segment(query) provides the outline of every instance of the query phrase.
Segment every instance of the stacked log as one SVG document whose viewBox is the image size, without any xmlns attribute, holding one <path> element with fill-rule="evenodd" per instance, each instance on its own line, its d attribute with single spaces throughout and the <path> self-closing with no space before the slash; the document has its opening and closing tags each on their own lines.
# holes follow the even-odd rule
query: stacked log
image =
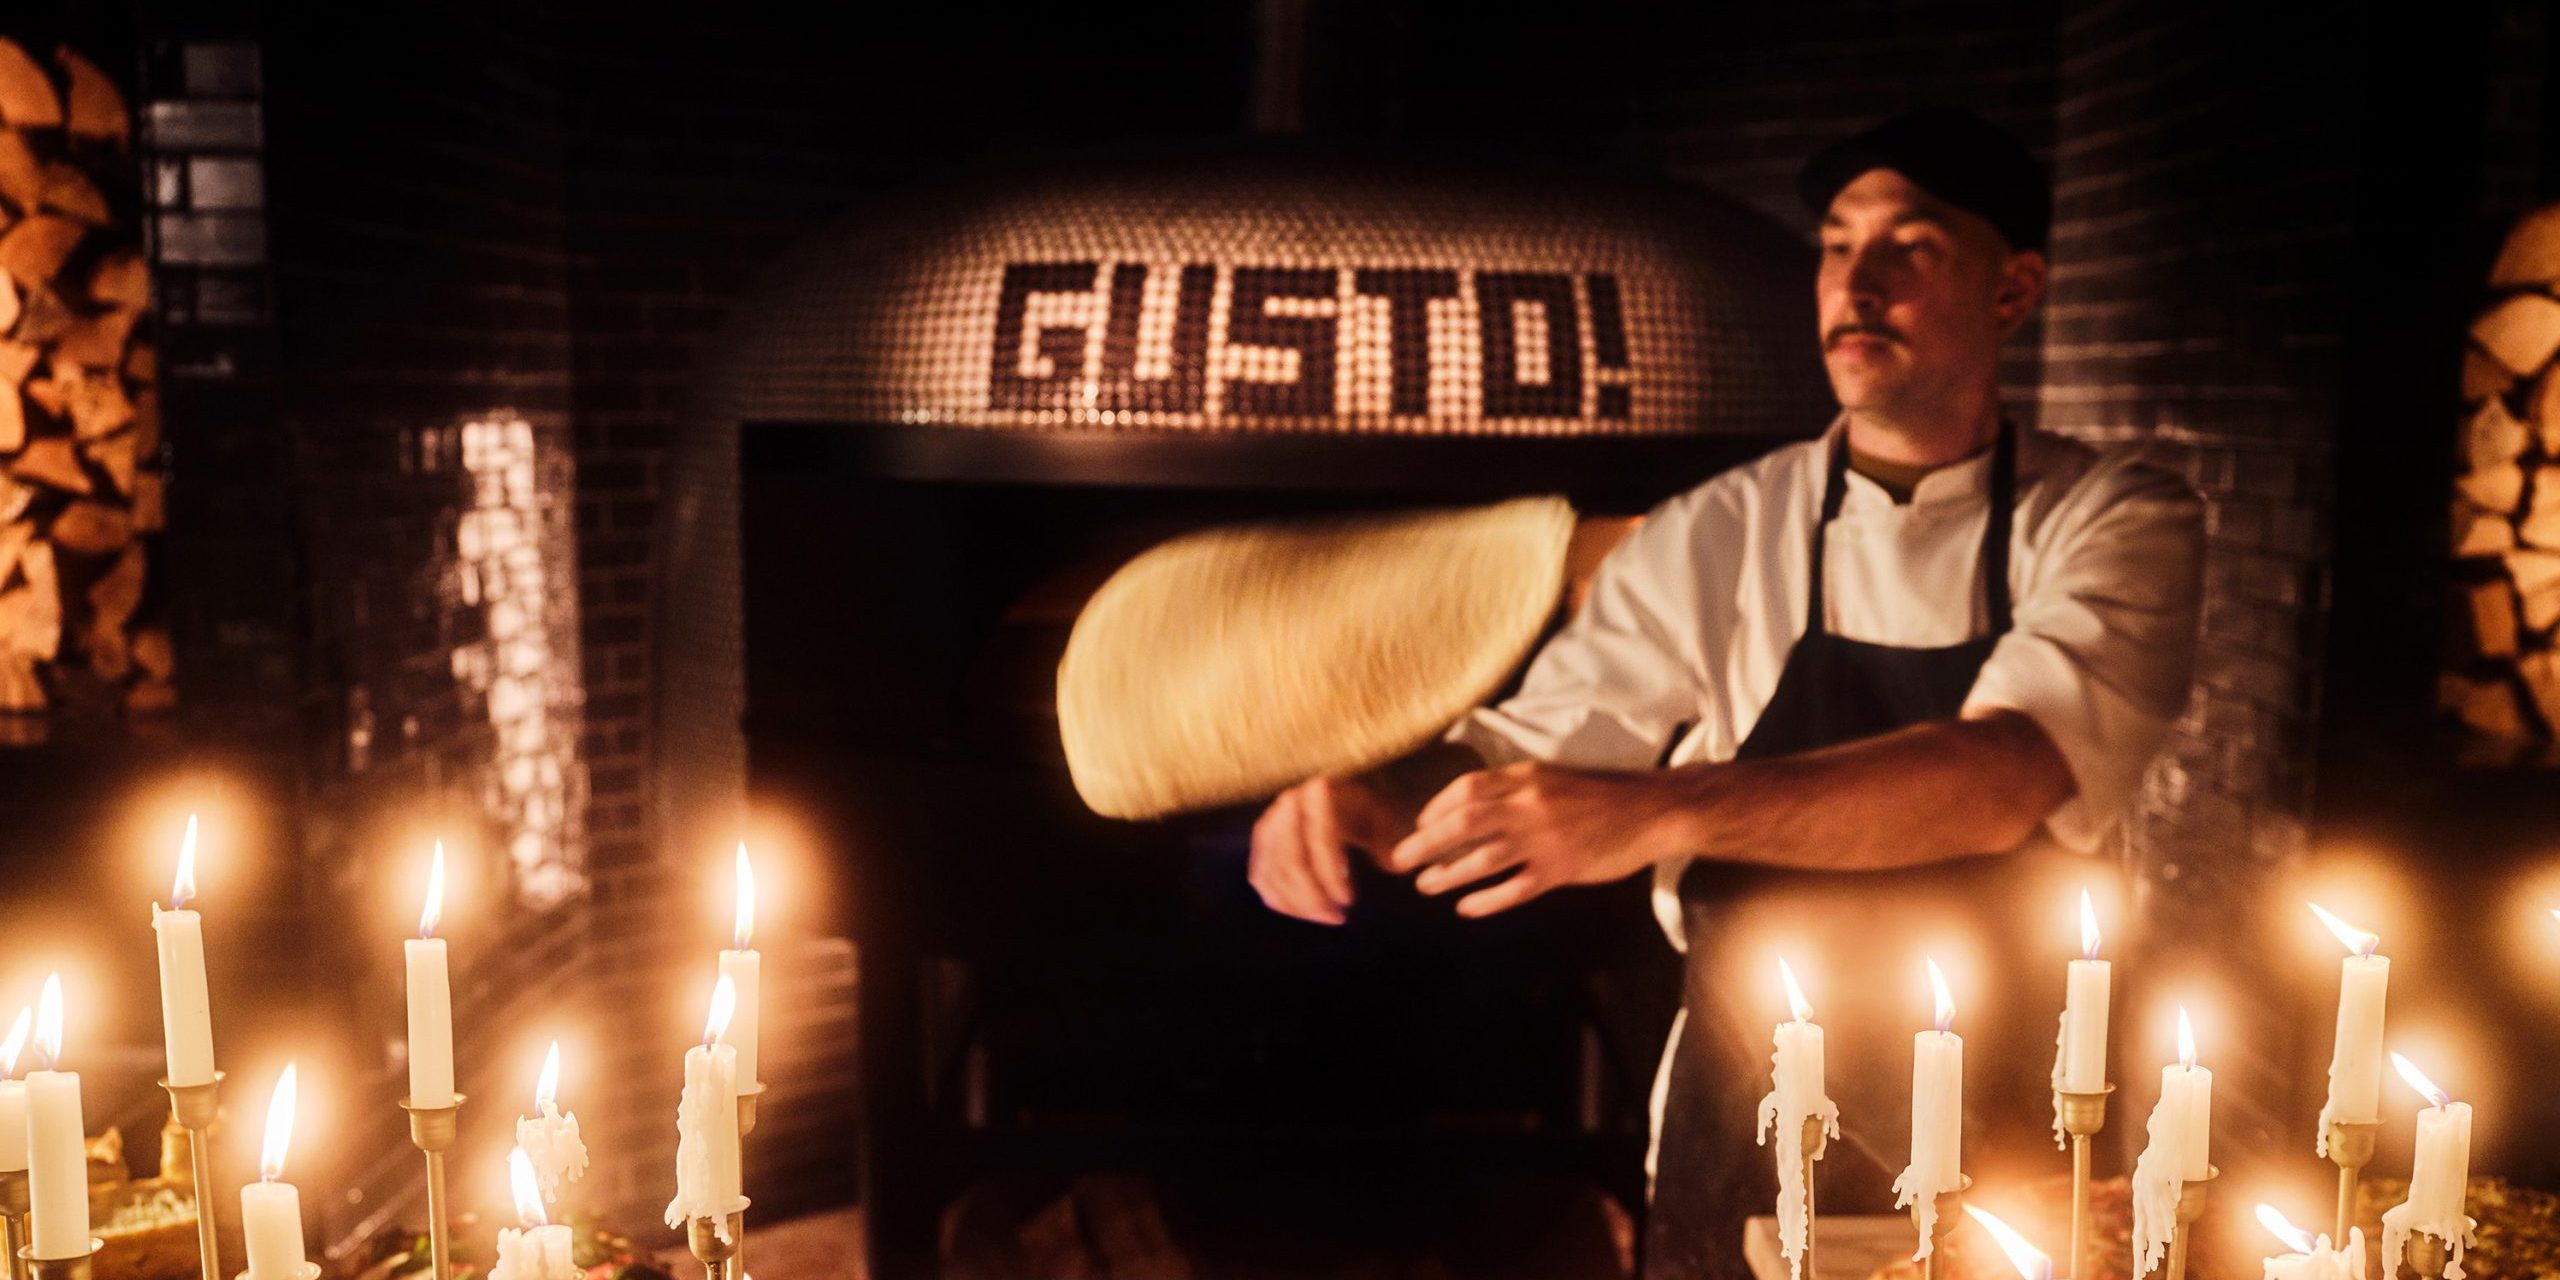
<svg viewBox="0 0 2560 1280">
<path fill-rule="evenodd" d="M 163 710 L 173 702 L 171 637 L 144 609 L 152 568 L 150 546 L 165 520 L 154 349 L 143 324 L 150 302 L 150 275 L 139 232 L 139 176 L 126 103 L 112 80 L 68 47 L 43 60 L 0 38 L 0 712 L 29 712 L 94 695 L 133 711 Z"/>
</svg>

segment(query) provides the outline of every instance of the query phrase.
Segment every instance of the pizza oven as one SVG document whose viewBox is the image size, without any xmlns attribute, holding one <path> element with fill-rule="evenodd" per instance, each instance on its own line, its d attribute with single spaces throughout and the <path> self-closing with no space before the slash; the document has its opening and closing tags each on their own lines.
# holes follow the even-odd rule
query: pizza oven
<svg viewBox="0 0 2560 1280">
<path fill-rule="evenodd" d="M 1146 824 L 1108 821 L 1085 810 L 1069 784 L 1053 708 L 1054 671 L 1079 605 L 1116 566 L 1161 537 L 1223 521 L 1569 494 L 1586 515 L 1630 515 L 1724 466 L 1820 428 L 1830 407 L 1814 352 L 1808 247 L 1755 213 L 1658 180 L 1524 162 L 1177 150 L 979 170 L 868 210 L 786 258 L 728 332 L 698 426 L 675 445 L 663 687 L 670 847 L 694 847 L 748 805 L 785 813 L 839 871 L 827 908 L 858 946 L 860 1094 L 854 1132 L 875 1277 L 1006 1273 L 1063 1206 L 1135 1199 L 1202 1274 L 1225 1274 L 1223 1248 L 1266 1267 L 1417 1250 L 1456 1216 L 1515 1223 L 1509 1263 L 1576 1275 L 1571 1257 L 1623 1250 L 1642 1196 L 1643 1099 L 1678 977 L 1635 884 L 1554 896 L 1506 919 L 1473 923 L 1365 868 L 1352 924 L 1328 930 L 1269 913 L 1244 882 L 1252 805 Z M 1527 1213 L 1505 1200 L 1523 1186 L 1560 1189 Z"/>
</svg>

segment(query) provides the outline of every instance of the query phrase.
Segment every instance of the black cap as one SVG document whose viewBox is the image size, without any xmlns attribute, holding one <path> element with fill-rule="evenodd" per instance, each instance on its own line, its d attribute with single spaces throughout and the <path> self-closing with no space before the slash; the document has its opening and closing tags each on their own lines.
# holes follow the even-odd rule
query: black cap
<svg viewBox="0 0 2560 1280">
<path fill-rule="evenodd" d="M 1934 108 L 1899 116 L 1824 149 L 1809 161 L 1798 177 L 1798 192 L 1816 215 L 1824 214 L 1839 191 L 1868 170 L 1889 167 L 1944 202 L 1984 217 L 2005 237 L 2013 249 L 2045 250 L 2052 216 L 2052 190 L 2041 168 L 2017 139 L 1971 113 L 1956 108 Z"/>
</svg>

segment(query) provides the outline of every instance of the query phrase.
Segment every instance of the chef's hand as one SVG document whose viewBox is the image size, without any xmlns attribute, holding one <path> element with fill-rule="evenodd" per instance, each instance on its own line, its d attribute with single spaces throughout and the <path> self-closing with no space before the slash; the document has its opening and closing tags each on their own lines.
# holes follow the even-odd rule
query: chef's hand
<svg viewBox="0 0 2560 1280">
<path fill-rule="evenodd" d="M 1410 806 L 1400 808 L 1369 778 L 1356 776 L 1313 779 L 1284 791 L 1272 801 L 1253 829 L 1248 879 L 1268 907 L 1285 914 L 1317 923 L 1342 924 L 1353 899 L 1348 850 L 1356 847 L 1383 866 L 1385 851 L 1412 829 Z"/>
<path fill-rule="evenodd" d="M 1388 856 L 1390 871 L 1420 871 L 1415 884 L 1423 893 L 1440 894 L 1510 870 L 1510 877 L 1459 899 L 1457 913 L 1474 918 L 1509 909 L 1560 885 L 1605 883 L 1640 871 L 1668 852 L 1657 820 L 1679 803 L 1671 775 L 1661 772 L 1611 772 L 1579 769 L 1532 761 L 1468 773 L 1452 782 L 1422 808 L 1414 830 Z"/>
</svg>

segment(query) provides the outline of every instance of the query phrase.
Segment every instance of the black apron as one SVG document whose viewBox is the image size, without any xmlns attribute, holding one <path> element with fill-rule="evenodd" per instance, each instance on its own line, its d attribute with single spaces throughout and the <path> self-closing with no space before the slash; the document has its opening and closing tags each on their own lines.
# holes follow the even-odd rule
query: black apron
<svg viewBox="0 0 2560 1280">
<path fill-rule="evenodd" d="M 1687 943 L 1681 1039 L 1673 1048 L 1643 1250 L 1645 1280 L 1744 1276 L 1743 1220 L 1774 1211 L 1774 1147 L 1755 1142 L 1756 1101 L 1770 1087 L 1771 1030 L 1786 1016 L 1774 969 L 1781 953 L 1802 973 L 1826 1036 L 1828 1092 L 1841 1109 L 1844 1141 L 1832 1142 L 1815 1175 L 1824 1214 L 1888 1212 L 1891 1180 L 1906 1162 L 1912 1034 L 1929 1024 L 1921 955 L 1931 949 L 1943 965 L 1969 945 L 1968 960 L 1988 960 L 2001 929 L 1983 911 L 2015 897 L 2018 858 L 1988 857 L 1897 871 L 1830 874 L 1693 861 L 1679 884 Z M 2015 429 L 2004 422 L 1994 447 L 1989 515 L 1979 556 L 1989 633 L 1943 648 L 1901 648 L 1831 635 L 1825 618 L 1825 535 L 1843 500 L 1846 437 L 1832 448 L 1820 516 L 1812 535 L 1806 623 L 1767 705 L 1735 756 L 1752 760 L 1800 753 L 1957 715 L 1991 649 L 2012 624 L 2008 564 L 2015 491 Z M 1988 1102 L 1976 1064 L 1984 1044 L 1968 1038 L 1968 1131 Z M 1992 1016 L 1975 1024 L 2021 1022 L 2014 1009 Z M 1957 1031 L 1967 1030 L 1960 994 Z"/>
</svg>

